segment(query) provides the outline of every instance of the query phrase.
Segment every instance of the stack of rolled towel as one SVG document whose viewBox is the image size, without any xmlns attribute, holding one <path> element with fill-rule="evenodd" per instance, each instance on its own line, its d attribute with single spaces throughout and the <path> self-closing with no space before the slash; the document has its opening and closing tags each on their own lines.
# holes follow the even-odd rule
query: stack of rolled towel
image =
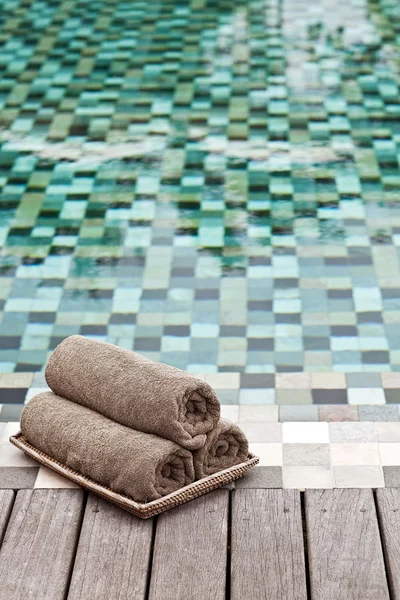
<svg viewBox="0 0 400 600">
<path fill-rule="evenodd" d="M 52 391 L 39 394 L 29 401 L 21 414 L 21 433 L 32 445 L 59 462 L 104 486 L 130 497 L 138 502 L 148 502 L 173 492 L 196 480 L 248 460 L 248 442 L 243 432 L 234 424 L 220 418 L 220 405 L 214 390 L 206 383 L 185 372 L 167 365 L 155 363 L 131 351 L 76 335 L 65 339 L 55 350 L 48 363 L 45 374 L 47 383 Z"/>
</svg>

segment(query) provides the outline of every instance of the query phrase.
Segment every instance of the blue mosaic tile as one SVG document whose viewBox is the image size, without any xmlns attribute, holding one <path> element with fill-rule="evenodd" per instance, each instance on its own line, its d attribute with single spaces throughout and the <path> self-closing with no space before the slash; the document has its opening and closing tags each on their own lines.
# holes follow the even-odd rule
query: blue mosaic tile
<svg viewBox="0 0 400 600">
<path fill-rule="evenodd" d="M 398 9 L 393 0 L 325 0 L 311 4 L 303 0 L 201 0 L 191 3 L 93 0 L 90 4 L 77 0 L 64 3 L 4 0 L 0 22 L 0 371 L 39 372 L 56 345 L 66 336 L 77 333 L 108 341 L 191 371 L 257 373 L 324 371 L 370 372 L 400 371 L 400 178 L 398 156 L 400 134 Z"/>
</svg>

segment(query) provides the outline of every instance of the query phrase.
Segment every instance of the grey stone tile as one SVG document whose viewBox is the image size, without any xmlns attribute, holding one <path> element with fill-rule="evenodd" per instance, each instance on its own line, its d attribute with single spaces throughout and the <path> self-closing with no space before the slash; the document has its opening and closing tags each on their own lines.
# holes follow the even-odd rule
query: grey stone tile
<svg viewBox="0 0 400 600">
<path fill-rule="evenodd" d="M 383 472 L 385 484 L 386 487 L 400 487 L 400 466 L 383 466 Z"/>
<path fill-rule="evenodd" d="M 333 468 L 334 480 L 335 487 L 344 488 L 368 488 L 383 487 L 384 483 L 382 467 L 376 465 L 370 466 L 335 465 Z"/>
<path fill-rule="evenodd" d="M 0 489 L 18 489 L 33 488 L 40 467 L 0 467 Z"/>
<path fill-rule="evenodd" d="M 379 373 L 347 373 L 346 378 L 348 387 L 362 388 L 363 387 L 381 387 L 381 378 Z"/>
<path fill-rule="evenodd" d="M 347 390 L 343 389 L 312 389 L 312 400 L 314 404 L 346 404 L 348 400 L 347 397 Z"/>
<path fill-rule="evenodd" d="M 358 406 L 358 413 L 360 421 L 377 421 L 381 422 L 390 421 L 399 421 L 399 414 L 397 406 L 393 405 L 376 406 L 370 405 L 364 406 Z"/>
<path fill-rule="evenodd" d="M 332 326 L 331 328 L 331 332 L 332 336 L 347 337 L 352 337 L 357 336 L 357 328 L 354 326 L 350 326 L 346 325 L 344 326 Z"/>
<path fill-rule="evenodd" d="M 23 404 L 4 404 L 0 416 L 0 421 L 4 422 L 11 421 L 19 421 L 21 412 L 23 408 Z"/>
<path fill-rule="evenodd" d="M 373 350 L 371 351 L 366 351 L 362 352 L 362 360 L 364 364 L 381 364 L 383 365 L 390 364 L 389 352 L 385 351 L 377 350 Z"/>
<path fill-rule="evenodd" d="M 400 403 L 400 391 L 397 389 L 384 389 L 385 398 L 387 403 L 398 404 Z"/>
<path fill-rule="evenodd" d="M 27 388 L 7 388 L 1 390 L 1 401 L 3 405 L 10 404 L 23 404 L 28 390 Z"/>
<path fill-rule="evenodd" d="M 374 423 L 362 422 L 342 422 L 338 423 L 329 423 L 330 441 L 333 443 L 344 443 L 348 442 L 357 443 L 372 443 L 377 441 L 377 435 Z"/>
<path fill-rule="evenodd" d="M 240 377 L 240 388 L 263 388 L 267 387 L 269 388 L 273 388 L 275 383 L 275 375 L 266 373 L 267 374 L 259 373 L 242 373 Z"/>
<path fill-rule="evenodd" d="M 309 422 L 318 421 L 318 406 L 314 405 L 280 405 L 279 420 L 282 422 L 292 421 L 297 422 Z"/>
<path fill-rule="evenodd" d="M 246 488 L 282 488 L 283 484 L 282 477 L 282 468 L 277 466 L 270 467 L 262 466 L 256 466 L 248 472 L 248 474 L 235 482 L 235 489 Z"/>
<path fill-rule="evenodd" d="M 283 444 L 283 466 L 321 466 L 329 468 L 330 464 L 330 451 L 329 444 L 305 444 L 300 443 L 296 444 Z"/>
</svg>

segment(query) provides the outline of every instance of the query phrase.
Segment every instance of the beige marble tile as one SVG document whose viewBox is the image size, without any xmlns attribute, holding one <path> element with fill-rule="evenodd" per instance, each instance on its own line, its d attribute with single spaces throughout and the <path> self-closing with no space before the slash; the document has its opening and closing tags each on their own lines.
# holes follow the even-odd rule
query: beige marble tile
<svg viewBox="0 0 400 600">
<path fill-rule="evenodd" d="M 333 477 L 330 469 L 319 466 L 285 466 L 283 469 L 283 487 L 288 489 L 291 488 L 303 490 L 304 489 L 328 489 L 333 488 Z"/>
<path fill-rule="evenodd" d="M 282 466 L 283 462 L 282 453 L 282 443 L 250 443 L 250 451 L 260 458 L 259 466 Z"/>
<path fill-rule="evenodd" d="M 40 467 L 34 486 L 36 488 L 80 488 L 76 483 L 43 466 Z"/>
<path fill-rule="evenodd" d="M 382 383 L 384 388 L 389 389 L 400 389 L 400 372 L 382 372 L 381 375 Z"/>
<path fill-rule="evenodd" d="M 383 471 L 381 466 L 351 466 L 335 465 L 333 469 L 335 487 L 342 488 L 370 488 L 383 487 L 384 485 Z"/>
<path fill-rule="evenodd" d="M 332 443 L 330 448 L 331 452 L 332 465 L 377 465 L 381 464 L 380 462 L 379 445 L 376 443 Z"/>
<path fill-rule="evenodd" d="M 220 389 L 238 389 L 240 385 L 240 373 L 227 373 L 206 373 L 204 379 L 208 383 L 217 390 Z"/>
<path fill-rule="evenodd" d="M 238 423 L 239 417 L 239 406 L 235 405 L 221 405 L 221 417 L 235 423 Z"/>
<path fill-rule="evenodd" d="M 266 422 L 278 422 L 278 417 L 279 407 L 276 405 L 243 405 L 239 407 L 239 422 L 257 422 L 261 421 Z"/>
<path fill-rule="evenodd" d="M 329 435 L 328 424 L 323 422 L 286 422 L 282 424 L 282 437 L 283 443 L 322 444 L 329 442 Z"/>
<path fill-rule="evenodd" d="M 34 374 L 26 372 L 27 373 L 21 372 L 23 373 L 4 373 L 0 374 L 0 387 L 7 388 L 28 388 L 32 383 Z"/>
<path fill-rule="evenodd" d="M 400 466 L 400 443 L 392 443 L 379 443 L 379 449 L 382 465 L 387 466 Z"/>
<path fill-rule="evenodd" d="M 311 389 L 311 373 L 276 373 L 276 389 Z"/>
<path fill-rule="evenodd" d="M 345 373 L 326 372 L 311 373 L 312 389 L 347 389 Z"/>
<path fill-rule="evenodd" d="M 19 422 L 8 422 L 4 424 L 4 426 L 0 432 L 0 444 L 7 443 L 9 442 L 9 438 L 10 436 L 15 434 L 19 431 L 20 427 L 19 426 Z"/>
<path fill-rule="evenodd" d="M 278 423 L 264 422 L 241 422 L 241 428 L 250 442 L 263 443 L 271 442 L 269 443 L 282 442 L 282 437 L 281 428 L 282 424 Z"/>
<path fill-rule="evenodd" d="M 378 442 L 400 442 L 400 422 L 379 422 L 375 424 Z"/>
<path fill-rule="evenodd" d="M 333 422 L 343 422 L 358 421 L 358 412 L 356 406 L 340 405 L 320 405 L 319 410 L 319 417 L 320 421 Z"/>
<path fill-rule="evenodd" d="M 38 466 L 37 462 L 30 458 L 24 453 L 20 450 L 8 442 L 0 443 L 0 467 L 21 467 Z"/>
</svg>

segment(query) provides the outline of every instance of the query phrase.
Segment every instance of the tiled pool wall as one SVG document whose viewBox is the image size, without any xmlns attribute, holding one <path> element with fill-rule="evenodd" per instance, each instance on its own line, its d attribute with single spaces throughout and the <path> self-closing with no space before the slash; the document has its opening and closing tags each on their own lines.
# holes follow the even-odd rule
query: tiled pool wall
<svg viewBox="0 0 400 600">
<path fill-rule="evenodd" d="M 205 380 L 215 389 L 227 418 L 240 419 L 240 414 L 255 410 L 261 421 L 285 422 L 290 421 L 300 422 L 329 421 L 335 422 L 346 421 L 373 421 L 380 422 L 400 420 L 400 374 L 395 372 L 371 373 L 279 373 L 275 374 L 249 373 L 196 373 L 197 377 Z M 35 395 L 48 389 L 43 373 L 5 373 L 0 376 L 0 421 L 18 421 L 24 404 Z"/>
<path fill-rule="evenodd" d="M 4 0 L 0 20 L 0 372 L 39 372 L 55 345 L 68 335 L 80 333 L 139 351 L 150 358 L 201 373 L 283 374 L 289 372 L 379 373 L 400 371 L 400 184 L 399 161 L 400 123 L 400 22 L 398 4 L 392 0 L 350 1 L 247 0 L 138 2 L 66 0 L 62 2 Z M 288 404 L 320 402 L 318 388 L 293 393 Z M 346 394 L 358 401 L 347 385 L 336 389 L 334 402 Z M 383 385 L 375 395 L 380 403 L 392 401 Z M 273 401 L 282 402 L 278 388 Z"/>
</svg>

